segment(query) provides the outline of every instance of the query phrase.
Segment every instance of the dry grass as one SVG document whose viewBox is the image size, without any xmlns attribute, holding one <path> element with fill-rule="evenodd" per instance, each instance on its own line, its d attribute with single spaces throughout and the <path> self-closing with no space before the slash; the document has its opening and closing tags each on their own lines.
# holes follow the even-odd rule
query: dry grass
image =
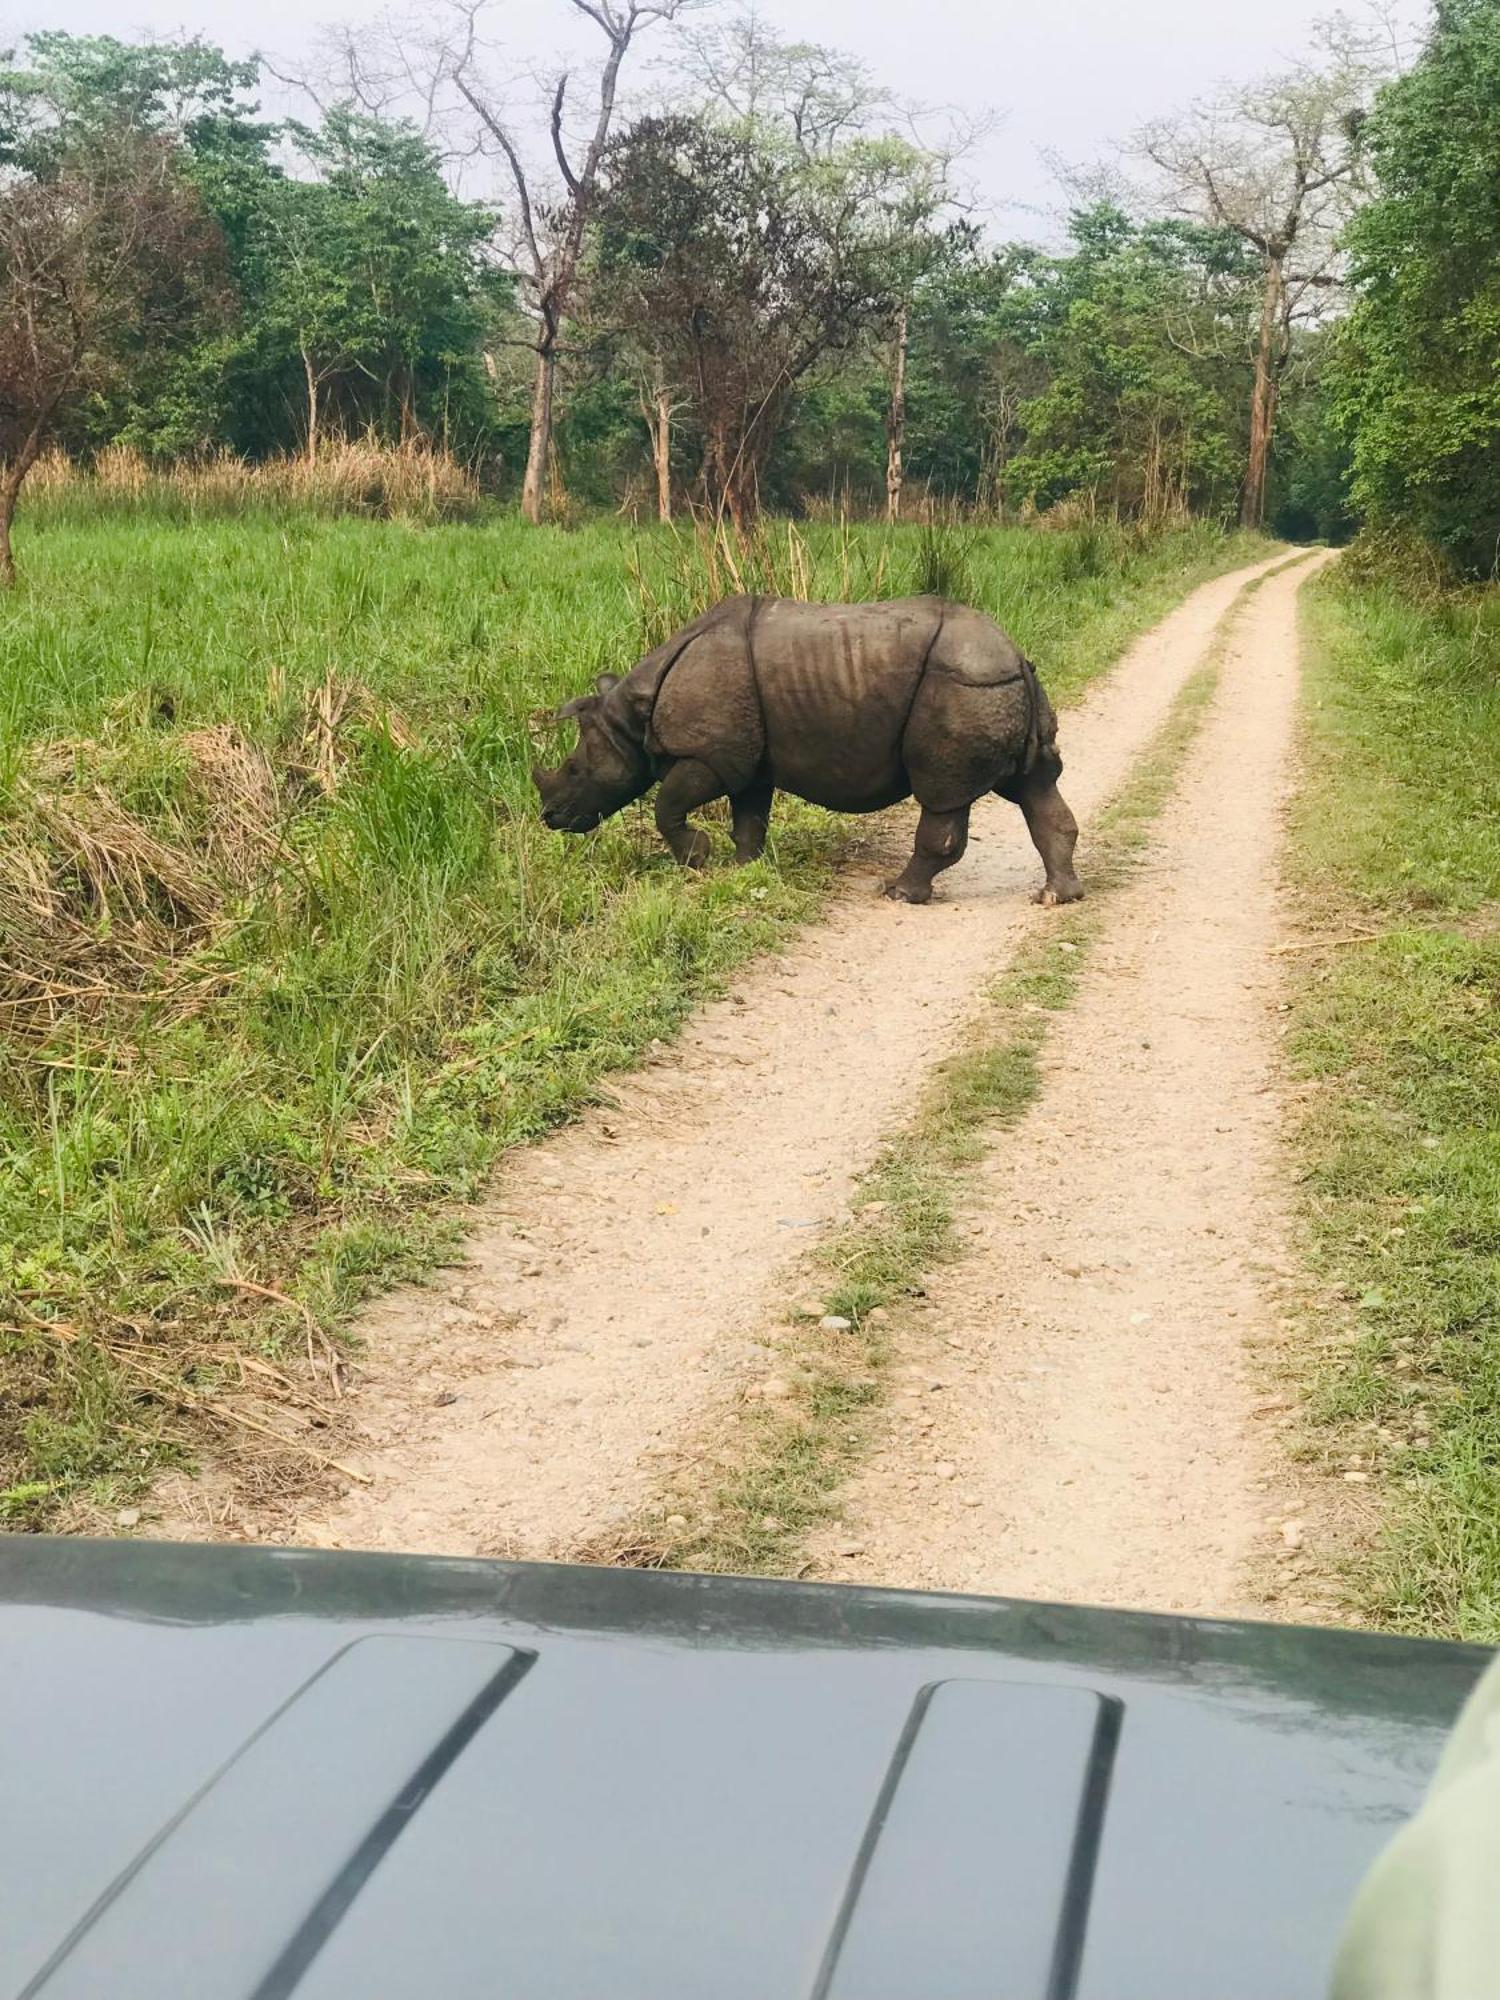
<svg viewBox="0 0 1500 2000">
<path fill-rule="evenodd" d="M 313 458 L 284 456 L 253 463 L 224 450 L 198 460 L 155 466 L 131 446 L 110 445 L 85 467 L 56 450 L 43 458 L 30 474 L 25 495 L 28 503 L 174 504 L 198 514 L 230 514 L 266 506 L 297 506 L 319 514 L 347 514 L 442 521 L 469 518 L 481 508 L 482 496 L 474 472 L 446 453 L 422 443 L 394 446 L 369 439 L 329 441 Z"/>
<path fill-rule="evenodd" d="M 175 801 L 168 811 L 154 798 L 153 825 L 121 802 L 113 785 L 126 754 L 97 739 L 58 740 L 36 746 L 11 784 L 8 811 L 0 815 L 0 1032 L 43 1043 L 66 1021 L 76 1030 L 129 1002 L 174 1014 L 192 1010 L 225 975 L 204 954 L 254 894 L 275 891 L 280 872 L 293 857 L 286 835 L 301 800 L 335 793 L 352 752 L 352 731 L 375 732 L 400 750 L 415 747 L 415 734 L 398 710 L 377 701 L 362 684 L 330 674 L 304 697 L 302 727 L 275 762 L 229 722 L 178 732 L 172 741 Z"/>
</svg>

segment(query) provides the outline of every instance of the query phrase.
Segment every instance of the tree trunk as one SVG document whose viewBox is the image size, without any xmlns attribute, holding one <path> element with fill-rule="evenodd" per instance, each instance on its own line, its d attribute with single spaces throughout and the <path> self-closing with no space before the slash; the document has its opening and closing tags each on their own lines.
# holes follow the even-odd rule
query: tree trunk
<svg viewBox="0 0 1500 2000">
<path fill-rule="evenodd" d="M 53 416 L 61 401 L 62 390 L 42 407 L 14 459 L 4 465 L 0 478 L 0 588 L 9 589 L 16 583 L 17 575 L 12 546 L 12 526 L 22 484 L 40 454 L 41 446 Z"/>
<path fill-rule="evenodd" d="M 522 511 L 524 518 L 533 523 L 541 523 L 545 512 L 545 487 L 551 448 L 553 403 L 556 368 L 555 337 L 545 331 L 538 350 L 528 454 L 522 492 Z"/>
<path fill-rule="evenodd" d="M 21 480 L 12 469 L 8 468 L 0 484 L 0 588 L 10 589 L 16 582 L 17 576 L 12 547 L 11 531 Z"/>
<path fill-rule="evenodd" d="M 316 459 L 318 443 L 319 397 L 319 381 L 311 358 L 307 351 L 303 349 L 302 354 L 307 389 L 308 409 L 306 451 L 308 462 L 312 463 Z"/>
<path fill-rule="evenodd" d="M 654 413 L 650 420 L 651 425 L 659 520 L 665 524 L 672 519 L 671 447 L 672 403 L 661 366 L 658 361 L 654 384 Z"/>
<path fill-rule="evenodd" d="M 1272 258 L 1267 262 L 1255 363 L 1247 470 L 1242 499 L 1241 523 L 1245 528 L 1258 529 L 1264 520 L 1269 455 L 1275 427 L 1279 382 L 1276 347 L 1284 309 L 1284 278 L 1280 258 Z"/>
<path fill-rule="evenodd" d="M 892 523 L 900 519 L 903 480 L 903 454 L 906 407 L 905 389 L 909 324 L 908 307 L 903 304 L 898 315 L 893 352 L 890 398 L 887 420 L 887 517 Z"/>
</svg>

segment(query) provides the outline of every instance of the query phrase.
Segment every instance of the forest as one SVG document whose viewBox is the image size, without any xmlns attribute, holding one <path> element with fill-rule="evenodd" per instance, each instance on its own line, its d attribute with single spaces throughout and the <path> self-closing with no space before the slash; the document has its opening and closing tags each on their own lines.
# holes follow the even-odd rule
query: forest
<svg viewBox="0 0 1500 2000">
<path fill-rule="evenodd" d="M 11 573 L 9 524 L 27 474 L 91 466 L 118 483 L 230 461 L 292 472 L 352 444 L 424 460 L 423 503 L 456 512 L 495 500 L 537 520 L 605 509 L 641 518 L 700 508 L 744 526 L 756 512 L 914 515 L 938 506 L 997 521 L 1230 519 L 1299 539 L 1395 538 L 1443 575 L 1488 575 L 1500 532 L 1500 392 L 1493 363 L 1500 239 L 1500 10 L 1493 0 L 1443 0 L 1416 50 L 1335 20 L 1302 62 L 1119 138 L 1115 163 L 1065 174 L 1052 241 L 999 241 L 965 185 L 976 123 L 902 104 L 853 54 L 777 39 L 758 18 L 666 0 L 554 0 L 584 20 L 598 61 L 523 103 L 498 87 L 485 7 L 457 7 L 423 31 L 328 34 L 319 64 L 292 78 L 193 38 L 137 43 L 43 31 L 8 53 L 0 70 L 0 571 Z M 304 115 L 270 118 L 259 108 L 269 84 Z"/>
</svg>

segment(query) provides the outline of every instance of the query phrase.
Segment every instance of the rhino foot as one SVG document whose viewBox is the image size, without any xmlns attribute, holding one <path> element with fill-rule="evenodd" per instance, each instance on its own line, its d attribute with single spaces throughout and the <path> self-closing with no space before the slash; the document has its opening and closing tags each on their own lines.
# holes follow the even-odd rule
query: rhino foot
<svg viewBox="0 0 1500 2000">
<path fill-rule="evenodd" d="M 899 878 L 884 886 L 882 893 L 887 900 L 915 905 L 927 904 L 932 898 L 932 888 L 930 883 L 909 883 Z"/>
<path fill-rule="evenodd" d="M 1084 894 L 1083 887 L 1076 877 L 1071 877 L 1059 883 L 1048 882 L 1033 894 L 1032 901 L 1038 905 L 1054 907 L 1072 903 L 1082 899 Z"/>
</svg>

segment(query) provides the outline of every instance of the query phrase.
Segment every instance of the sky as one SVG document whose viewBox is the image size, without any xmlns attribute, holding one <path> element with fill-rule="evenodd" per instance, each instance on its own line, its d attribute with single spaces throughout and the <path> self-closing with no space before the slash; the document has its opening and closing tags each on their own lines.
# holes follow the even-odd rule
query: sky
<svg viewBox="0 0 1500 2000">
<path fill-rule="evenodd" d="M 1048 162 L 1051 155 L 1080 166 L 1100 159 L 1140 124 L 1232 79 L 1245 80 L 1282 66 L 1306 48 L 1314 22 L 1333 8 L 1331 0 L 1260 0 L 1248 7 L 1217 0 L 888 0 L 758 0 L 763 18 L 785 36 L 828 43 L 860 54 L 878 79 L 907 99 L 998 116 L 998 124 L 967 170 L 991 229 L 998 236 L 1052 235 L 1064 200 Z M 153 34 L 200 32 L 238 54 L 257 48 L 296 62 L 320 21 L 368 21 L 383 11 L 380 0 L 127 0 L 0 0 L 0 45 L 14 33 L 46 24 L 76 33 Z M 493 34 L 515 48 L 518 60 L 548 64 L 573 11 L 563 0 L 493 0 Z M 1408 19 L 1422 18 L 1421 0 L 1409 0 Z M 720 0 L 726 11 L 737 11 L 737 0 Z"/>
</svg>

